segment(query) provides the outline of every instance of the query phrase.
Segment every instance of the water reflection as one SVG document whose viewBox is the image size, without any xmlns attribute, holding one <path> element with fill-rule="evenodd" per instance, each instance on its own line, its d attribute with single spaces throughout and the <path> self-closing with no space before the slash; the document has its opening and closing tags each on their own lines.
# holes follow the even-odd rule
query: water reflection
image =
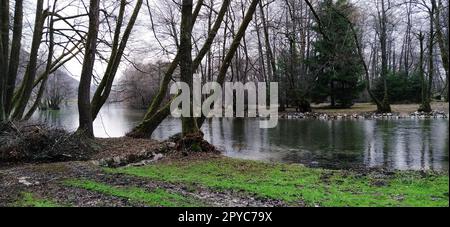
<svg viewBox="0 0 450 227">
<path fill-rule="evenodd" d="M 448 157 L 449 121 L 445 119 L 423 120 L 416 120 L 412 119 L 391 121 L 373 120 L 326 121 L 314 120 L 280 120 L 278 127 L 273 129 L 260 129 L 258 121 L 254 119 L 209 119 L 202 129 L 205 134 L 205 139 L 217 146 L 228 156 L 246 159 L 276 161 L 305 164 L 324 167 L 343 168 L 359 166 L 370 167 L 382 167 L 406 170 L 410 169 L 419 170 L 431 169 L 438 170 L 448 170 Z M 138 123 L 145 112 L 132 110 L 120 106 L 110 105 L 102 109 L 98 118 L 94 123 L 94 130 L 97 137 L 118 137 L 122 136 Z M 78 115 L 77 110 L 73 107 L 57 111 L 38 112 L 33 119 L 46 122 L 54 126 L 63 127 L 69 130 L 75 130 L 78 124 Z M 153 136 L 157 139 L 166 139 L 170 136 L 179 132 L 181 127 L 179 120 L 175 119 L 168 119 L 156 130 Z"/>
</svg>

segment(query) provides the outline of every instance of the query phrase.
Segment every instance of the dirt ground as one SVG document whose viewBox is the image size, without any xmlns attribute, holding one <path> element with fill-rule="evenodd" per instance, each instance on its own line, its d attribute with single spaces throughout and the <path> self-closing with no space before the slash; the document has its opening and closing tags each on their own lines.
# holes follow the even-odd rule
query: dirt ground
<svg viewBox="0 0 450 227">
<path fill-rule="evenodd" d="M 286 206 L 282 201 L 259 198 L 243 193 L 228 191 L 216 191 L 200 186 L 186 187 L 186 185 L 155 181 L 135 177 L 106 173 L 102 167 L 98 165 L 98 160 L 122 158 L 149 152 L 166 152 L 168 143 L 153 140 L 124 137 L 120 138 L 97 139 L 94 141 L 103 148 L 91 157 L 92 161 L 79 161 L 52 163 L 0 163 L 0 206 L 23 206 L 23 204 L 16 204 L 26 193 L 30 193 L 37 198 L 51 198 L 56 204 L 80 207 L 100 207 L 104 206 L 111 207 L 144 207 L 149 205 L 142 202 L 136 201 L 121 197 L 65 185 L 64 181 L 72 179 L 84 179 L 102 183 L 116 187 L 131 187 L 142 188 L 148 191 L 162 189 L 168 192 L 193 198 L 200 204 L 207 206 L 243 207 L 250 206 L 256 207 L 277 206 Z M 175 151 L 162 154 L 163 158 L 157 162 L 171 162 L 176 160 L 191 159 L 196 160 L 213 158 L 221 155 L 201 153 L 187 156 Z"/>
<path fill-rule="evenodd" d="M 67 162 L 63 163 L 39 164 L 29 164 L 0 170 L 0 207 L 5 206 L 14 206 L 15 202 L 20 200 L 24 192 L 31 192 L 35 198 L 52 198 L 53 202 L 63 206 L 88 207 L 145 207 L 149 205 L 139 201 L 134 201 L 123 197 L 110 195 L 81 188 L 67 186 L 62 182 L 72 179 L 81 179 L 94 181 L 120 188 L 123 187 L 131 187 L 142 188 L 148 191 L 160 189 L 195 199 L 198 203 L 206 206 L 225 207 L 260 207 L 287 206 L 281 201 L 254 197 L 245 193 L 229 191 L 216 191 L 197 185 L 186 187 L 186 185 L 150 180 L 129 176 L 106 173 L 99 167 L 89 162 Z M 177 159 L 190 158 L 197 160 L 200 158 L 214 158 L 213 155 L 205 155 L 202 157 L 198 156 L 184 157 L 172 157 L 160 161 L 164 162 Z"/>
<path fill-rule="evenodd" d="M 353 174 L 360 177 L 374 175 L 374 179 L 352 178 L 348 179 L 359 179 L 359 184 L 364 185 L 370 180 L 389 180 L 394 172 L 379 170 L 361 170 L 334 172 L 333 176 L 337 176 L 333 186 L 326 175 L 331 171 L 293 166 L 278 165 L 271 163 L 257 163 L 248 161 L 228 159 L 219 154 L 202 152 L 186 154 L 172 149 L 167 150 L 168 142 L 127 138 L 117 138 L 115 139 L 96 139 L 98 143 L 102 145 L 103 150 L 95 154 L 92 161 L 76 161 L 52 163 L 30 164 L 17 163 L 8 166 L 0 165 L 0 206 L 35 207 L 69 206 L 78 207 L 156 207 L 162 206 L 217 207 L 259 207 L 312 206 L 301 196 L 294 201 L 286 200 L 281 196 L 262 196 L 282 190 L 287 190 L 281 194 L 296 191 L 298 186 L 292 186 L 292 182 L 285 182 L 285 188 L 280 188 L 278 183 L 274 184 L 264 177 L 282 174 L 281 179 L 289 179 L 293 170 L 299 176 L 316 176 L 324 184 L 324 188 L 341 187 L 342 179 Z M 143 152 L 161 152 L 162 158 L 142 165 L 138 163 L 130 163 L 130 169 L 155 168 L 155 174 L 168 174 L 161 178 L 148 178 L 123 172 L 123 168 L 105 168 L 99 165 L 98 159 L 116 159 L 120 157 L 137 155 Z M 413 199 L 429 186 L 423 186 L 421 182 L 425 181 L 434 185 L 434 179 L 441 183 L 441 187 L 435 193 L 440 202 L 446 198 L 448 203 L 448 176 L 421 173 L 407 173 L 403 178 L 420 180 L 412 188 L 420 191 L 411 193 Z M 242 184 L 249 186 L 245 190 L 239 187 L 240 183 L 230 188 L 216 188 L 198 179 L 188 183 L 182 179 L 194 179 L 199 176 L 208 179 L 220 178 L 229 175 L 230 179 L 226 178 L 221 181 L 226 185 L 245 178 Z M 317 191 L 310 188 L 301 193 L 310 193 L 305 198 L 316 195 Z M 316 183 L 311 182 L 300 187 L 315 187 Z M 427 198 L 418 200 L 418 204 L 431 201 Z M 381 189 L 376 185 L 368 189 L 376 191 Z M 256 189 L 268 190 L 258 194 Z M 320 195 L 327 196 L 327 189 Z M 404 199 L 398 199 L 397 202 L 401 203 Z M 356 192 L 350 196 L 359 196 Z M 381 183 L 383 187 L 390 184 Z M 347 192 L 344 186 L 342 193 Z M 266 170 L 274 173 L 266 174 Z M 295 183 L 297 178 L 292 178 Z M 183 177 L 178 179 L 178 175 Z"/>
</svg>

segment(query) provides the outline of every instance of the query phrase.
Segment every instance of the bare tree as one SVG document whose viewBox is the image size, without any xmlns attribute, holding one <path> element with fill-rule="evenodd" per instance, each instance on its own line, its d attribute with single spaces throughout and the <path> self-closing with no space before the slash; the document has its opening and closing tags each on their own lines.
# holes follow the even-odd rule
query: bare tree
<svg viewBox="0 0 450 227">
<path fill-rule="evenodd" d="M 120 34 L 123 22 L 124 15 L 127 2 L 126 0 L 122 0 L 120 4 L 119 16 L 117 21 L 116 28 L 114 35 L 114 39 L 112 47 L 111 55 L 109 59 L 106 71 L 95 93 L 91 104 L 92 106 L 92 118 L 95 120 L 101 108 L 104 104 L 108 98 L 116 75 L 129 38 L 131 33 L 134 26 L 144 0 L 137 0 L 136 4 L 129 22 L 127 26 L 121 39 L 120 38 Z"/>
<path fill-rule="evenodd" d="M 78 93 L 78 101 L 79 121 L 79 125 L 78 132 L 90 137 L 94 137 L 93 126 L 93 122 L 90 99 L 90 93 L 92 74 L 94 66 L 97 44 L 97 40 L 99 28 L 99 14 L 100 8 L 99 6 L 100 0 L 90 0 L 89 13 L 89 29 L 87 38 L 86 43 L 86 47 L 82 70 L 80 78 L 80 83 Z"/>
<path fill-rule="evenodd" d="M 142 122 L 127 135 L 133 137 L 149 137 L 161 122 L 169 115 L 170 109 L 170 103 L 166 105 L 159 110 L 159 108 L 163 100 L 166 95 L 169 84 L 173 73 L 177 67 L 180 60 L 179 53 L 175 58 L 169 66 L 164 76 L 158 93 L 153 99 L 152 103 L 149 108 Z M 216 20 L 203 46 L 199 52 L 197 56 L 193 61 L 193 69 L 195 70 L 198 68 L 206 54 L 207 54 L 219 30 L 225 15 L 228 9 L 231 0 L 224 0 Z M 202 6 L 198 4 L 201 2 L 199 1 L 194 12 L 192 21 L 197 17 L 195 13 L 200 11 L 196 9 Z"/>
<path fill-rule="evenodd" d="M 29 25 L 33 27 L 30 51 L 26 55 L 29 60 L 24 60 L 21 54 L 25 52 L 25 47 L 22 46 L 24 9 L 23 4 L 23 0 L 16 0 L 14 8 L 14 19 L 10 27 L 9 17 L 2 13 L 2 17 L 8 20 L 1 20 L 5 32 L 1 34 L 9 34 L 2 37 L 2 43 L 6 44 L 6 49 L 1 45 L 3 56 L 0 60 L 2 61 L 1 86 L 1 99 L 4 104 L 1 108 L 1 121 L 8 120 L 26 120 L 33 114 L 41 100 L 43 91 L 45 90 L 46 81 L 50 75 L 76 56 L 81 51 L 82 47 L 83 35 L 77 30 L 76 25 L 69 23 L 69 19 L 82 17 L 85 15 L 67 16 L 63 17 L 57 13 L 72 4 L 71 2 L 57 10 L 57 1 L 53 1 L 51 6 L 51 1 L 47 1 L 48 7 L 44 10 L 44 1 L 36 1 L 35 20 Z M 39 55 L 40 50 L 44 43 L 48 47 L 46 60 L 41 59 Z M 54 28 L 53 24 L 58 21 L 63 21 L 73 29 L 58 28 Z M 9 1 L 2 0 L 2 8 L 9 16 Z M 23 64 L 26 65 L 24 74 L 18 86 L 15 85 L 20 78 L 21 71 L 18 67 Z M 39 84 L 40 86 L 33 104 L 27 109 L 32 98 L 34 90 Z M 12 27 L 12 41 L 10 38 L 8 29 Z M 55 56 L 55 48 L 58 47 L 58 56 Z M 53 41 L 56 35 L 59 37 L 57 42 Z M 45 70 L 40 69 L 41 65 L 46 65 Z M 77 34 L 81 35 L 76 39 Z M 42 40 L 45 34 L 46 39 Z M 9 52 L 9 46 L 11 46 L 11 50 Z M 72 36 L 70 33 L 76 33 Z"/>
<path fill-rule="evenodd" d="M 18 97 L 15 106 L 13 115 L 13 119 L 20 120 L 24 113 L 29 99 L 30 99 L 32 91 L 33 83 L 35 79 L 37 70 L 38 52 L 42 37 L 44 23 L 44 19 L 47 14 L 48 13 L 43 11 L 44 0 L 38 0 L 37 3 L 35 23 L 34 30 L 31 47 L 30 55 L 30 59 L 24 76 L 23 83 L 19 91 Z"/>
<path fill-rule="evenodd" d="M 387 32 L 388 20 L 387 13 L 388 7 L 385 3 L 385 0 L 381 0 L 381 6 L 377 5 L 378 13 L 377 11 L 378 32 L 377 30 L 380 44 L 381 52 L 381 77 L 383 81 L 384 87 L 384 96 L 382 102 L 381 109 L 378 110 L 378 112 L 387 113 L 391 112 L 391 109 L 389 101 L 389 96 L 387 80 L 388 72 L 388 55 L 387 44 L 388 36 Z"/>
</svg>

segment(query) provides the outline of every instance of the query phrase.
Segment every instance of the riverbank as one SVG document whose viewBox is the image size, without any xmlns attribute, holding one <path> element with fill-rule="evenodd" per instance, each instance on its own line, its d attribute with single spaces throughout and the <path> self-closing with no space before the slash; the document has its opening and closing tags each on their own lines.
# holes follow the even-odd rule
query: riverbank
<svg viewBox="0 0 450 227">
<path fill-rule="evenodd" d="M 375 112 L 377 109 L 376 105 L 369 103 L 357 103 L 349 109 L 337 109 L 329 108 L 328 104 L 318 105 L 313 105 L 313 109 L 315 112 L 330 113 L 360 113 Z M 391 104 L 392 112 L 396 113 L 407 114 L 416 112 L 419 108 L 420 104 Z M 449 113 L 449 102 L 432 102 L 431 106 L 433 110 L 441 112 Z"/>
<path fill-rule="evenodd" d="M 279 114 L 281 119 L 316 119 L 329 120 L 352 119 L 394 119 L 417 118 L 442 118 L 449 119 L 449 103 L 445 102 L 433 102 L 432 105 L 433 112 L 429 113 L 418 112 L 420 104 L 395 104 L 391 105 L 392 113 L 386 114 L 376 114 L 377 106 L 370 103 L 357 103 L 350 108 L 345 109 L 331 108 L 328 104 L 312 105 L 312 113 L 301 113 L 295 112 L 295 109 L 287 109 L 286 111 Z"/>
<path fill-rule="evenodd" d="M 152 141 L 142 142 L 124 138 L 113 141 L 102 140 L 101 143 L 111 145 L 96 157 L 96 161 L 70 162 L 43 164 L 28 164 L 0 169 L 0 206 L 73 206 L 77 207 L 92 206 L 186 206 L 190 207 L 207 206 L 298 206 L 302 207 L 343 206 L 449 206 L 449 178 L 447 173 L 413 171 L 359 170 L 331 170 L 305 167 L 301 165 L 291 164 L 269 163 L 241 160 L 224 157 L 218 154 L 194 154 L 186 155 L 170 150 L 171 144 Z M 110 168 L 108 162 L 101 163 L 102 158 L 120 162 L 120 168 Z M 144 157 L 136 154 L 148 154 L 149 160 L 129 159 L 129 157 Z"/>
</svg>

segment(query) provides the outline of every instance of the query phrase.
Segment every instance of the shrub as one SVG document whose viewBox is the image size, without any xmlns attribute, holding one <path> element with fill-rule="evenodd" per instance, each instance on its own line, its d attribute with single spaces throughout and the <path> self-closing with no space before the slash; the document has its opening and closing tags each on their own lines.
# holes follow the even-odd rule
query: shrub
<svg viewBox="0 0 450 227">
<path fill-rule="evenodd" d="M 416 73 L 407 76 L 406 73 L 402 72 L 396 74 L 392 73 L 392 72 L 388 74 L 387 79 L 389 99 L 391 103 L 419 103 L 421 99 L 421 81 L 419 75 Z M 373 90 L 376 96 L 381 100 L 384 96 L 384 84 L 382 78 L 377 78 L 374 83 Z"/>
</svg>

